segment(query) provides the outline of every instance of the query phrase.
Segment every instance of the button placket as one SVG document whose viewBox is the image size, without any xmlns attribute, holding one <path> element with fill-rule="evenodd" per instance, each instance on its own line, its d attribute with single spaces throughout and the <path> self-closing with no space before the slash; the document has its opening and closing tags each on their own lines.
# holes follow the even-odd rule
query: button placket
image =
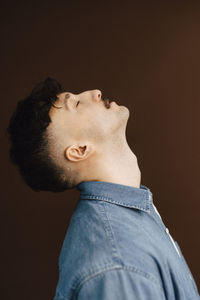
<svg viewBox="0 0 200 300">
<path fill-rule="evenodd" d="M 166 230 L 165 228 L 166 232 L 170 238 L 175 248 L 177 253 L 178 253 L 179 257 L 181 257 L 181 256 L 177 247 L 172 237 L 169 232 L 169 230 L 166 226 Z"/>
<path fill-rule="evenodd" d="M 162 222 L 165 228 L 166 233 L 167 233 L 170 238 L 171 242 L 172 242 L 175 249 L 179 256 L 180 258 L 181 256 L 178 249 L 177 248 L 177 247 L 172 237 L 169 232 L 169 230 L 165 225 L 162 220 L 162 218 L 157 209 L 155 205 L 152 203 L 155 211 L 157 215 L 158 215 Z M 149 198 L 151 198 L 150 192 L 149 194 Z"/>
</svg>

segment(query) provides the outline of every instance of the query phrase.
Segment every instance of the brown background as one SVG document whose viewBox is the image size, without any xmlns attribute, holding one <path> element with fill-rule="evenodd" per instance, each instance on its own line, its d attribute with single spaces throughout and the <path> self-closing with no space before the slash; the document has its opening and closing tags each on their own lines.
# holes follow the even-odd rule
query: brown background
<svg viewBox="0 0 200 300">
<path fill-rule="evenodd" d="M 68 91 L 75 93 L 97 88 L 106 96 L 128 107 L 131 112 L 127 127 L 127 139 L 138 160 L 142 175 L 141 183 L 151 188 L 154 202 L 171 234 L 179 244 L 197 283 L 200 288 L 199 234 L 200 222 L 199 214 L 200 204 L 199 188 L 200 170 L 199 114 L 200 108 L 200 1 L 142 1 L 116 2 L 58 1 L 52 2 L 51 1 L 11 1 L 1 4 L 1 11 L 1 121 L 1 227 L 1 263 L 3 294 L 0 299 L 40 300 L 53 299 L 58 278 L 57 260 L 71 215 L 78 199 L 79 191 L 73 190 L 57 194 L 45 192 L 36 193 L 24 184 L 15 168 L 9 163 L 7 139 L 5 135 L 6 126 L 18 100 L 25 97 L 36 83 L 50 75 L 68 87 Z"/>
</svg>

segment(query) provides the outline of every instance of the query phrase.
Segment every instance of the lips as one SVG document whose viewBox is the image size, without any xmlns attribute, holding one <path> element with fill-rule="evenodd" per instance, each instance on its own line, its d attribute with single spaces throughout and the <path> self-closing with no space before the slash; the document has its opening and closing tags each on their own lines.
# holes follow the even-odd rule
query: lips
<svg viewBox="0 0 200 300">
<path fill-rule="evenodd" d="M 110 108 L 110 100 L 107 98 L 103 100 L 104 102 L 105 107 L 108 109 Z"/>
</svg>

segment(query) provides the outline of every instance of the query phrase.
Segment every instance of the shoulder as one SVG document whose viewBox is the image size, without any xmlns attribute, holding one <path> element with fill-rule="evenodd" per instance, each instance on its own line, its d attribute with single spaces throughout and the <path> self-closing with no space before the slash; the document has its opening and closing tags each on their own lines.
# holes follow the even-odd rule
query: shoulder
<svg viewBox="0 0 200 300">
<path fill-rule="evenodd" d="M 146 250 L 142 260 L 143 264 L 137 262 L 141 262 L 141 253 L 135 243 L 136 237 L 141 236 L 141 228 L 132 223 L 127 217 L 124 227 L 115 213 L 111 215 L 110 211 L 105 203 L 97 200 L 89 201 L 85 200 L 79 202 L 71 218 L 65 238 L 61 250 L 59 258 L 59 275 L 58 290 L 68 297 L 74 293 L 87 289 L 87 286 L 93 285 L 101 289 L 103 283 L 107 286 L 107 282 L 123 282 L 131 288 L 132 281 L 137 282 L 137 286 L 141 285 L 145 283 L 150 285 L 151 284 L 159 289 L 160 284 L 150 270 L 145 267 L 143 271 L 143 265 L 147 266 L 151 265 Z M 143 262 L 147 258 L 147 263 Z"/>
<path fill-rule="evenodd" d="M 89 201 L 85 200 L 79 202 L 77 206 L 72 215 L 61 249 L 59 257 L 59 265 L 60 269 L 64 265 L 68 267 L 73 264 L 76 270 L 80 268 L 84 269 L 84 266 L 87 266 L 87 270 L 92 263 L 99 264 L 111 263 L 112 259 L 111 258 L 112 254 L 110 250 L 110 245 L 108 241 L 109 238 L 107 232 L 107 223 L 104 216 L 104 211 L 105 211 L 103 203 L 97 200 Z"/>
</svg>

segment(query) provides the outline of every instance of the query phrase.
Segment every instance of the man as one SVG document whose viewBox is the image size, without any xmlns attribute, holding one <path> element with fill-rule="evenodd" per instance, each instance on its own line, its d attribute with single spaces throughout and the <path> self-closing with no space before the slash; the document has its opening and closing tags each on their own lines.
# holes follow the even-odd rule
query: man
<svg viewBox="0 0 200 300">
<path fill-rule="evenodd" d="M 73 188 L 77 188 L 80 192 L 80 198 L 71 218 L 67 233 L 63 243 L 59 258 L 59 279 L 56 290 L 54 300 L 84 300 L 88 299 L 97 300 L 140 300 L 170 299 L 190 300 L 200 299 L 194 279 L 176 241 L 174 241 L 155 207 L 150 189 L 141 184 L 141 174 L 136 157 L 126 141 L 126 127 L 129 116 L 128 108 L 108 99 L 103 100 L 101 91 L 95 89 L 76 94 L 65 90 L 57 81 L 51 78 L 47 78 L 44 82 L 39 83 L 25 99 L 20 101 L 15 112 L 12 117 L 8 129 L 11 144 L 10 153 L 12 161 L 17 165 L 24 180 L 35 191 L 45 190 L 58 192 Z"/>
</svg>

